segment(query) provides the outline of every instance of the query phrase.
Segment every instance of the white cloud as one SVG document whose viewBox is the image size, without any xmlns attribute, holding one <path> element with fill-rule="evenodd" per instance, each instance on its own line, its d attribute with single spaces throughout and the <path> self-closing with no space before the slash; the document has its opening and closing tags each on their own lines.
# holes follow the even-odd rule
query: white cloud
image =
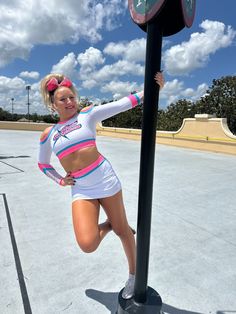
<svg viewBox="0 0 236 314">
<path fill-rule="evenodd" d="M 184 98 L 191 99 L 193 101 L 194 101 L 201 98 L 206 92 L 207 88 L 208 90 L 208 85 L 204 83 L 203 83 L 199 85 L 195 91 L 193 88 L 188 88 L 181 92 L 181 94 Z"/>
<path fill-rule="evenodd" d="M 0 65 L 1 67 L 9 63 L 16 58 L 27 59 L 30 52 L 33 47 L 38 44 L 60 44 L 66 42 L 74 43 L 78 42 L 80 38 L 84 38 L 90 42 L 96 42 L 102 39 L 101 31 L 105 29 L 111 29 L 115 27 L 119 24 L 119 16 L 125 13 L 127 5 L 125 0 L 105 0 L 101 3 L 97 3 L 93 0 L 83 0 L 79 1 L 73 0 L 68 1 L 56 0 L 40 0 L 36 1 L 32 0 L 24 1 L 8 1 L 8 3 L 0 3 Z"/>
<path fill-rule="evenodd" d="M 91 72 L 88 71 L 83 73 L 83 72 L 80 73 L 80 77 L 82 80 L 82 86 L 85 88 L 90 89 L 96 86 L 103 86 L 104 82 L 109 81 L 113 81 L 118 78 L 122 76 L 130 75 L 134 75 L 143 76 L 144 74 L 144 66 L 141 65 L 133 62 L 129 62 L 125 60 L 120 60 L 115 63 L 108 65 L 106 65 L 99 69 L 94 70 Z"/>
<path fill-rule="evenodd" d="M 192 34 L 189 41 L 178 45 L 173 46 L 165 52 L 163 58 L 163 62 L 168 73 L 174 75 L 180 75 L 187 74 L 194 70 L 194 69 L 204 67 L 209 60 L 210 55 L 215 53 L 219 49 L 227 47 L 231 45 L 235 36 L 236 36 L 236 31 L 232 29 L 232 27 L 216 21 L 205 20 L 199 25 L 203 29 L 202 33 L 197 32 Z"/>
<path fill-rule="evenodd" d="M 13 109 L 15 113 L 23 113 L 23 114 L 27 113 L 27 100 L 26 82 L 22 79 L 18 77 L 11 78 L 3 76 L 0 76 L 0 106 L 5 110 L 12 112 L 12 103 L 11 99 L 14 98 L 13 105 Z M 31 85 L 30 96 L 30 104 L 31 102 L 30 111 L 31 113 L 36 111 L 35 103 L 36 101 L 40 102 L 42 97 L 39 97 L 39 85 L 40 84 L 36 83 Z"/>
<path fill-rule="evenodd" d="M 86 79 L 88 80 L 84 80 L 82 83 L 82 87 L 86 89 L 91 89 L 98 85 L 98 82 L 96 80 L 92 79 Z"/>
<path fill-rule="evenodd" d="M 146 41 L 145 37 L 140 39 L 135 39 L 129 42 L 126 41 L 117 43 L 113 42 L 109 43 L 104 49 L 104 53 L 105 53 L 113 57 L 121 57 L 125 60 L 136 62 L 140 61 L 143 62 L 145 61 L 146 47 Z"/>
<path fill-rule="evenodd" d="M 118 77 L 130 74 L 134 75 L 138 75 L 140 76 L 144 75 L 144 66 L 142 66 L 133 62 L 129 62 L 125 60 L 119 60 L 119 61 L 115 63 L 110 65 L 106 65 L 101 69 L 94 74 L 93 78 L 99 82 L 104 81 L 110 80 L 115 77 Z"/>
<path fill-rule="evenodd" d="M 24 81 L 20 78 L 16 77 L 12 78 L 9 78 L 4 76 L 0 76 L 0 93 L 6 93 L 6 94 L 10 92 L 11 90 L 13 93 L 17 93 L 17 92 L 22 90 L 25 89 L 25 81 Z"/>
<path fill-rule="evenodd" d="M 126 81 L 127 82 L 119 81 L 112 81 L 106 84 L 101 88 L 101 92 L 104 93 L 110 93 L 112 94 L 114 99 L 118 99 L 131 93 L 133 91 L 139 91 L 143 89 L 143 86 L 138 85 L 136 82 L 132 82 Z"/>
<path fill-rule="evenodd" d="M 105 60 L 100 50 L 93 47 L 91 47 L 88 49 L 83 53 L 81 53 L 79 54 L 77 59 L 80 66 L 80 75 L 81 77 L 85 76 L 86 78 L 87 73 L 93 71 L 97 65 L 99 65 L 104 64 Z"/>
<path fill-rule="evenodd" d="M 17 77 L 11 78 L 3 76 L 0 76 L 0 107 L 7 111 L 12 112 L 12 103 L 11 99 L 14 98 L 13 107 L 14 113 L 22 114 L 26 114 L 28 110 L 27 105 L 28 99 L 28 95 L 26 89 L 26 82 L 21 78 Z M 31 89 L 29 93 L 30 99 L 30 113 L 36 112 L 40 114 L 49 114 L 42 102 L 41 95 L 39 89 L 39 82 L 38 82 L 31 85 Z"/>
<path fill-rule="evenodd" d="M 40 75 L 38 72 L 34 71 L 28 72 L 29 71 L 24 71 L 20 73 L 19 76 L 23 78 L 36 79 L 38 79 Z"/>
<path fill-rule="evenodd" d="M 161 90 L 160 95 L 161 104 L 165 107 L 169 105 L 171 103 L 175 103 L 177 100 L 182 99 L 186 99 L 190 101 L 195 101 L 199 99 L 205 94 L 207 89 L 208 89 L 208 85 L 205 83 L 200 84 L 196 89 L 190 88 L 186 88 L 183 81 L 179 81 L 178 79 L 174 79 L 174 80 L 166 82 L 164 88 Z"/>
<path fill-rule="evenodd" d="M 51 72 L 52 73 L 56 73 L 63 74 L 71 78 L 75 75 L 75 69 L 78 63 L 77 59 L 74 53 L 71 52 L 60 60 L 56 65 L 53 65 Z"/>
</svg>

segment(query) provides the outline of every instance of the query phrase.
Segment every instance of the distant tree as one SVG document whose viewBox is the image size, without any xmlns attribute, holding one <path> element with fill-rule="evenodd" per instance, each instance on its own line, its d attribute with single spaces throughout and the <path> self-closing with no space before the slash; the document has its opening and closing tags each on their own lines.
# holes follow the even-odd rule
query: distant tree
<svg viewBox="0 0 236 314">
<path fill-rule="evenodd" d="M 45 122 L 48 123 L 54 124 L 58 122 L 59 121 L 59 117 L 57 115 L 53 115 L 49 114 L 48 115 L 44 115 L 40 117 L 40 120 Z"/>
<path fill-rule="evenodd" d="M 0 120 L 3 121 L 12 121 L 12 114 L 7 111 L 3 110 L 0 106 Z"/>
<path fill-rule="evenodd" d="M 32 113 L 34 114 L 30 115 L 30 120 L 33 120 L 31 121 L 36 122 L 40 120 L 39 118 L 40 116 L 36 113 Z"/>
<path fill-rule="evenodd" d="M 219 79 L 214 79 L 212 85 L 208 91 L 207 91 L 206 95 L 196 102 L 196 109 L 198 113 L 203 113 L 214 114 L 220 118 L 226 118 L 230 130 L 236 135 L 236 76 L 227 76 Z"/>
<path fill-rule="evenodd" d="M 141 103 L 141 105 L 134 108 L 135 109 L 125 111 L 103 121 L 103 126 L 112 127 L 128 128 L 139 129 L 142 127 L 142 118 L 143 110 L 143 106 Z M 105 105 L 105 102 L 101 103 Z M 109 101 L 112 102 L 113 100 Z M 136 92 L 131 92 L 134 93 Z"/>
<path fill-rule="evenodd" d="M 184 118 L 187 118 L 194 117 L 195 111 L 194 104 L 190 101 L 188 101 L 185 99 L 181 100 L 179 100 L 175 103 L 176 104 L 172 103 L 164 110 L 162 109 L 158 111 L 158 116 L 157 129 L 160 130 L 173 131 L 177 131 L 181 126 Z"/>
<path fill-rule="evenodd" d="M 142 113 L 143 109 L 142 106 L 139 106 L 135 108 L 134 109 L 123 112 L 116 115 L 103 121 L 103 126 L 115 127 L 126 128 L 130 128 L 139 129 L 141 128 L 142 120 Z"/>
<path fill-rule="evenodd" d="M 80 107 L 82 107 L 82 108 L 90 105 L 93 104 L 87 97 L 85 98 L 81 98 L 79 102 Z"/>
</svg>

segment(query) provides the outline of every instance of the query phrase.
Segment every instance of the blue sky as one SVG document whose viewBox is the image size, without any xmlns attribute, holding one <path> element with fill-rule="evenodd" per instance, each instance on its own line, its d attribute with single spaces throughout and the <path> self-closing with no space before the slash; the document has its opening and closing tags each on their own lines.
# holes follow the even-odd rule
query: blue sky
<svg viewBox="0 0 236 314">
<path fill-rule="evenodd" d="M 27 97 L 25 86 L 31 84 L 30 99 L 30 112 L 47 113 L 42 103 L 39 88 L 40 80 L 47 74 L 51 72 L 62 72 L 71 78 L 75 84 L 81 97 L 87 97 L 95 103 L 124 96 L 134 90 L 139 90 L 143 89 L 146 35 L 131 19 L 128 7 L 128 0 L 105 0 L 101 1 L 89 0 L 72 0 L 64 1 L 27 0 L 23 1 L 9 0 L 7 4 L 0 0 L 0 107 L 11 112 L 11 98 L 14 98 L 14 112 L 21 113 L 27 113 Z M 184 28 L 179 34 L 163 38 L 162 65 L 166 81 L 165 86 L 160 95 L 160 107 L 164 108 L 169 104 L 181 98 L 185 98 L 194 101 L 200 98 L 211 84 L 213 79 L 228 75 L 236 75 L 236 22 L 235 18 L 236 6 L 236 0 L 221 1 L 217 0 L 197 0 L 196 14 L 192 28 Z"/>
</svg>

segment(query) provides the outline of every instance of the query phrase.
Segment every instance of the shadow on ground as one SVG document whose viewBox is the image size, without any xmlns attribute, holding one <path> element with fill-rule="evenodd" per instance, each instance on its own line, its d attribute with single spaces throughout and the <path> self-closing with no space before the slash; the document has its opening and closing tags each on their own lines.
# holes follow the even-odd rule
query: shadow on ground
<svg viewBox="0 0 236 314">
<path fill-rule="evenodd" d="M 86 296 L 100 303 L 106 307 L 110 312 L 111 314 L 115 314 L 117 310 L 118 300 L 118 292 L 104 292 L 92 289 L 87 289 L 85 292 Z M 165 314 L 203 314 L 203 313 L 185 310 L 183 309 L 179 309 L 169 305 L 163 303 L 162 310 Z M 224 314 L 224 312 L 217 312 L 217 314 Z"/>
<path fill-rule="evenodd" d="M 115 314 L 117 309 L 117 305 L 118 295 L 120 293 L 114 292 L 104 292 L 92 289 L 87 289 L 85 292 L 86 296 L 102 304 L 109 310 L 111 314 Z"/>
<path fill-rule="evenodd" d="M 31 156 L 24 155 L 21 155 L 17 156 L 0 156 L 0 160 L 3 159 L 19 158 L 28 158 Z"/>
</svg>

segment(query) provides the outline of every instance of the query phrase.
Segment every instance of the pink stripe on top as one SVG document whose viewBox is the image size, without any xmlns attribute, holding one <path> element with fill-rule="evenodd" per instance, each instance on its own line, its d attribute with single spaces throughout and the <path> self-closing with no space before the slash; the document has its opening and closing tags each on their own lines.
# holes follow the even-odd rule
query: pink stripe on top
<svg viewBox="0 0 236 314">
<path fill-rule="evenodd" d="M 49 164 L 44 164 L 38 163 L 38 165 L 41 171 L 44 171 L 44 169 L 52 169 L 52 166 Z"/>
<path fill-rule="evenodd" d="M 96 146 L 95 141 L 96 140 L 92 140 L 88 141 L 85 141 L 87 142 L 77 144 L 68 148 L 68 149 L 63 150 L 63 151 L 56 156 L 60 159 L 61 159 L 66 156 L 74 152 L 75 151 L 79 150 L 83 148 L 88 147 Z"/>
<path fill-rule="evenodd" d="M 100 155 L 97 160 L 88 166 L 82 169 L 71 173 L 72 176 L 76 179 L 77 179 L 84 176 L 89 174 L 89 173 L 93 171 L 97 168 L 104 162 L 105 158 L 101 155 Z"/>
</svg>

